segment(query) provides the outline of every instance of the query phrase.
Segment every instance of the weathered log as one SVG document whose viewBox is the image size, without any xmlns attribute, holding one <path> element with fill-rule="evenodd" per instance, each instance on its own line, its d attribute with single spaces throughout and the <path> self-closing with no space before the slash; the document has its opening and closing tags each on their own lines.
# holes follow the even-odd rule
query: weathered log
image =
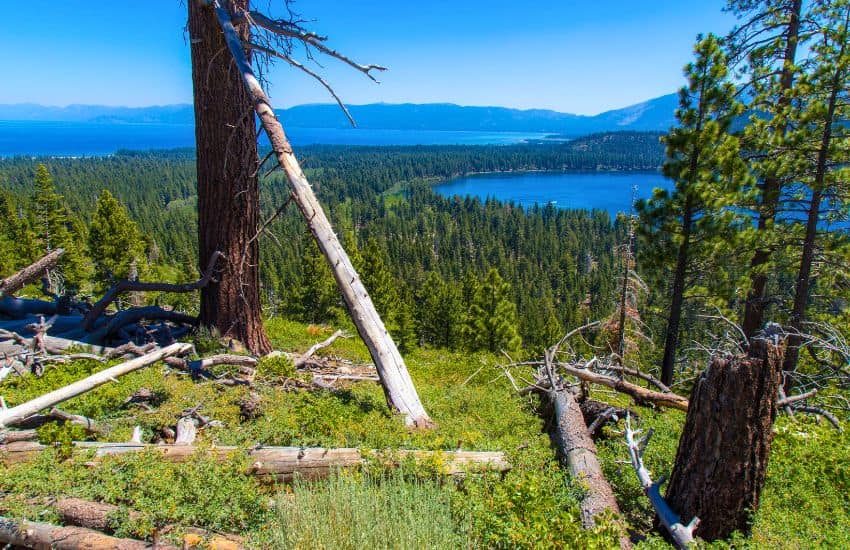
<svg viewBox="0 0 850 550">
<path fill-rule="evenodd" d="M 217 0 L 212 1 L 228 47 L 253 103 L 255 111 L 270 141 L 279 163 L 287 175 L 292 196 L 330 267 L 355 325 L 375 362 L 388 405 L 402 415 L 409 426 L 427 428 L 434 426 L 420 400 L 401 354 L 384 324 L 348 255 L 342 246 L 300 166 L 284 131 L 246 56 L 242 41 L 234 28 L 229 11 Z"/>
<path fill-rule="evenodd" d="M 32 264 L 26 267 L 14 274 L 0 281 L 0 293 L 7 295 L 12 294 L 40 277 L 42 273 L 56 265 L 61 257 L 64 253 L 64 249 L 59 248 L 49 252 Z"/>
<path fill-rule="evenodd" d="M 151 548 L 151 544 L 143 541 L 114 537 L 89 529 L 78 527 L 63 527 L 44 523 L 0 517 L 0 541 L 9 545 L 38 550 L 147 550 Z M 175 546 L 157 544 L 156 548 L 163 550 L 178 550 Z"/>
<path fill-rule="evenodd" d="M 0 411 L 0 427 L 13 425 L 17 422 L 42 410 L 87 392 L 99 386 L 114 380 L 119 377 L 149 365 L 171 355 L 187 352 L 193 347 L 189 344 L 176 343 L 159 350 L 106 369 L 77 382 L 56 390 L 20 405 Z"/>
<path fill-rule="evenodd" d="M 115 525 L 113 519 L 120 514 L 126 515 L 131 521 L 141 518 L 141 514 L 134 510 L 127 510 L 118 506 L 75 498 L 61 498 L 55 502 L 54 507 L 57 513 L 64 524 L 96 530 L 110 534 L 114 532 Z M 219 535 L 198 529 L 188 529 L 189 533 L 184 537 L 184 545 L 188 547 L 197 547 L 209 550 L 237 550 L 242 548 L 242 538 L 234 535 Z"/>
<path fill-rule="evenodd" d="M 194 420 L 188 417 L 179 418 L 176 428 L 176 436 L 174 444 L 177 445 L 191 445 L 195 440 L 197 432 L 197 426 Z"/>
<path fill-rule="evenodd" d="M 662 393 L 646 389 L 626 381 L 596 373 L 586 368 L 581 368 L 565 363 L 557 363 L 556 366 L 565 372 L 584 381 L 604 385 L 631 396 L 639 402 L 650 402 L 656 405 L 686 411 L 688 410 L 688 399 L 673 393 Z"/>
<path fill-rule="evenodd" d="M 87 417 L 68 413 L 54 407 L 46 414 L 36 414 L 25 418 L 10 425 L 20 429 L 32 429 L 37 428 L 49 422 L 65 422 L 81 426 L 89 433 L 99 433 L 100 429 L 94 421 Z"/>
<path fill-rule="evenodd" d="M 63 354 L 68 349 L 74 347 L 78 347 L 91 353 L 108 357 L 113 348 L 90 344 L 62 337 L 44 335 L 41 342 L 45 350 L 48 354 L 59 355 Z M 0 329 L 0 338 L 14 342 L 18 349 L 23 349 L 32 350 L 34 344 L 32 338 L 26 338 L 14 332 L 8 331 L 4 329 Z M 5 348 L 11 352 L 13 347 Z"/>
<path fill-rule="evenodd" d="M 217 251 L 211 256 L 203 276 L 198 280 L 192 283 L 176 284 L 153 282 L 143 282 L 124 279 L 113 285 L 85 316 L 82 325 L 85 330 L 91 330 L 96 320 L 105 312 L 106 308 L 124 292 L 163 292 L 184 293 L 193 291 L 204 287 L 211 281 L 217 261 L 224 255 Z"/>
<path fill-rule="evenodd" d="M 0 298 L 0 314 L 4 315 L 13 319 L 22 319 L 36 315 L 55 315 L 58 311 L 58 307 L 57 303 L 34 299 L 17 298 L 7 295 L 2 295 Z"/>
<path fill-rule="evenodd" d="M 165 361 L 168 365 L 188 372 L 197 375 L 205 372 L 209 368 L 213 366 L 224 365 L 252 367 L 256 367 L 258 362 L 257 358 L 250 356 L 227 354 L 220 354 L 198 360 L 190 361 L 184 358 L 174 357 L 169 357 Z"/>
<path fill-rule="evenodd" d="M 39 438 L 36 430 L 32 429 L 26 430 L 16 430 L 0 431 L 0 446 L 22 441 L 33 441 Z"/>
<path fill-rule="evenodd" d="M 100 344 L 122 328 L 144 320 L 162 320 L 191 325 L 197 325 L 197 318 L 186 314 L 170 310 L 166 310 L 157 306 L 145 306 L 124 310 L 108 318 L 108 322 L 82 338 L 83 342 L 91 344 Z"/>
<path fill-rule="evenodd" d="M 659 390 L 664 393 L 673 393 L 669 387 L 653 376 L 645 372 L 642 372 L 631 368 L 618 365 L 605 365 L 604 370 L 612 371 L 639 378 L 655 386 Z"/>
<path fill-rule="evenodd" d="M 580 408 L 571 391 L 564 389 L 556 391 L 548 391 L 547 396 L 553 406 L 556 425 L 553 432 L 555 442 L 559 449 L 563 464 L 568 467 L 572 477 L 586 485 L 587 493 L 580 504 L 582 526 L 587 529 L 593 528 L 595 524 L 594 517 L 605 511 L 610 511 L 616 514 L 620 513 L 614 494 L 602 471 L 593 439 L 589 432 Z"/>
<path fill-rule="evenodd" d="M 699 516 L 701 522 L 695 534 L 709 541 L 725 538 L 735 531 L 748 532 L 750 515 L 758 509 L 760 493 L 763 487 L 772 438 L 772 428 L 777 412 L 776 404 L 783 358 L 783 348 L 764 340 L 751 340 L 748 356 L 728 358 L 715 357 L 706 371 L 698 378 L 692 393 L 690 406 L 680 440 L 675 463 L 666 495 L 669 505 L 685 517 Z"/>
<path fill-rule="evenodd" d="M 261 447 L 245 451 L 235 447 L 223 447 L 201 448 L 189 445 L 157 445 L 132 443 L 76 442 L 74 446 L 81 450 L 93 451 L 96 458 L 105 456 L 150 450 L 158 451 L 166 461 L 182 462 L 196 458 L 199 452 L 208 454 L 219 460 L 224 460 L 235 454 L 245 453 L 251 462 L 247 472 L 255 475 L 285 481 L 291 480 L 297 475 L 312 479 L 325 477 L 339 468 L 360 466 L 371 458 L 391 466 L 397 461 L 408 458 L 425 459 L 440 459 L 443 474 L 460 475 L 467 471 L 486 470 L 504 472 L 511 468 L 503 452 L 395 450 L 378 450 L 362 452 L 355 448 L 310 448 L 288 447 Z M 28 461 L 49 447 L 35 443 L 20 442 L 0 447 L 0 461 L 10 464 Z"/>
</svg>

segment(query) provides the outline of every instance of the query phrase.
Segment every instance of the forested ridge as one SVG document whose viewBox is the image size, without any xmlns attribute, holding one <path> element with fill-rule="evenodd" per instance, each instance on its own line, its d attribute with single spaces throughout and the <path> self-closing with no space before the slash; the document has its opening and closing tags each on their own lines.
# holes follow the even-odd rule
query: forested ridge
<svg viewBox="0 0 850 550">
<path fill-rule="evenodd" d="M 516 308 L 508 315 L 529 348 L 545 345 L 565 326 L 607 314 L 614 306 L 615 262 L 613 251 L 622 235 L 605 213 L 563 210 L 548 206 L 525 209 L 509 204 L 466 198 L 444 198 L 430 189 L 433 184 L 455 176 L 480 172 L 536 170 L 657 170 L 664 152 L 657 133 L 596 134 L 561 145 L 372 147 L 314 146 L 301 150 L 306 170 L 341 236 L 356 246 L 358 262 L 388 270 L 363 275 L 373 288 L 394 332 L 400 331 L 403 345 L 422 344 L 455 347 L 467 340 L 461 337 L 478 283 L 492 267 L 509 286 L 504 295 Z M 123 152 L 104 158 L 13 158 L 0 161 L 5 235 L 23 235 L 24 239 L 6 239 L 2 276 L 38 257 L 39 220 L 33 204 L 37 166 L 44 164 L 67 212 L 67 227 L 78 236 L 70 240 L 84 257 L 93 253 L 89 227 L 103 188 L 114 194 L 137 225 L 146 250 L 139 263 L 143 275 L 186 281 L 198 275 L 193 150 Z M 325 322 L 345 316 L 333 280 L 292 206 L 268 227 L 271 236 L 264 236 L 261 272 L 266 312 L 312 322 Z M 266 217 L 287 200 L 283 176 L 273 173 L 262 180 L 262 205 Z M 86 293 L 107 283 L 91 271 L 65 274 Z M 446 311 L 428 309 L 426 297 L 442 293 L 450 297 Z M 426 327 L 446 324 L 455 328 L 438 335 Z M 128 274 L 115 272 L 114 279 Z"/>
</svg>

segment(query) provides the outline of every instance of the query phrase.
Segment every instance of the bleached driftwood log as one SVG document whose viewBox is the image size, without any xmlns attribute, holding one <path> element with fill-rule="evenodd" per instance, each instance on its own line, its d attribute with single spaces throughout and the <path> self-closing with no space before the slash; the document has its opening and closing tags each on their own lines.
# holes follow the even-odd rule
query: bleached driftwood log
<svg viewBox="0 0 850 550">
<path fill-rule="evenodd" d="M 84 379 L 17 406 L 0 411 L 0 427 L 13 425 L 17 422 L 35 414 L 40 411 L 87 392 L 99 386 L 114 380 L 119 377 L 154 363 L 167 356 L 188 352 L 193 347 L 189 344 L 176 343 L 166 347 L 101 371 Z"/>
<path fill-rule="evenodd" d="M 58 248 L 46 254 L 37 261 L 14 274 L 0 281 L 0 293 L 7 295 L 16 292 L 28 284 L 38 279 L 45 271 L 54 267 L 64 252 L 64 249 Z"/>
<path fill-rule="evenodd" d="M 65 527 L 44 523 L 0 517 L 0 542 L 17 547 L 41 550 L 147 550 L 151 549 L 151 544 L 143 541 L 113 537 L 94 530 L 78 527 Z M 178 550 L 178 548 L 170 545 L 159 544 L 155 547 L 161 550 Z"/>
<path fill-rule="evenodd" d="M 661 523 L 669 533 L 675 545 L 682 550 L 694 542 L 694 532 L 700 521 L 697 517 L 693 517 L 687 525 L 683 524 L 678 514 L 672 509 L 661 495 L 660 490 L 663 480 L 653 481 L 649 471 L 645 466 L 642 458 L 653 432 L 649 432 L 639 440 L 634 439 L 641 432 L 632 430 L 629 416 L 627 414 L 625 436 L 632 465 L 635 471 L 644 492 L 647 496 Z"/>
<path fill-rule="evenodd" d="M 429 459 L 439 458 L 443 474 L 458 475 L 470 470 L 506 471 L 511 468 L 503 452 L 459 451 L 386 450 L 364 451 L 354 448 L 260 447 L 246 451 L 250 461 L 249 473 L 260 476 L 265 476 L 288 482 L 297 474 L 310 479 L 325 477 L 338 468 L 357 467 L 372 459 L 391 465 L 406 458 Z M 158 445 L 131 443 L 74 442 L 77 449 L 94 451 L 95 457 L 151 450 L 159 452 L 165 461 L 178 462 L 192 460 L 199 452 L 211 455 L 217 459 L 224 460 L 233 455 L 246 452 L 235 447 L 223 447 L 201 448 L 190 445 Z M 48 447 L 40 444 L 23 442 L 0 446 L 0 460 L 7 464 L 29 461 Z"/>
<path fill-rule="evenodd" d="M 366 344 L 376 365 L 389 406 L 401 414 L 409 426 L 427 428 L 434 426 L 420 400 L 403 359 L 385 326 L 351 261 L 336 235 L 299 164 L 282 126 L 274 112 L 269 99 L 256 78 L 245 53 L 244 45 L 234 27 L 229 10 L 218 0 L 213 0 L 213 5 L 228 47 L 254 105 L 254 109 L 269 139 L 278 162 L 286 173 L 293 198 L 331 269 L 357 330 Z"/>
<path fill-rule="evenodd" d="M 101 430 L 94 421 L 87 417 L 68 413 L 57 408 L 53 407 L 47 414 L 36 414 L 10 424 L 19 429 L 33 429 L 50 422 L 65 422 L 81 426 L 89 433 L 97 433 Z"/>
</svg>

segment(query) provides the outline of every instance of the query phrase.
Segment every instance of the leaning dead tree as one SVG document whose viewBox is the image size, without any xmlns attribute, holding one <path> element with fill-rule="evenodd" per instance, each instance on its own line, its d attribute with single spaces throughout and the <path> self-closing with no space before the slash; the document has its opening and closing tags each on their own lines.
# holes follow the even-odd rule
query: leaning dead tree
<svg viewBox="0 0 850 550">
<path fill-rule="evenodd" d="M 0 280 L 0 294 L 13 294 L 28 284 L 36 280 L 46 271 L 54 267 L 60 258 L 64 253 L 64 249 L 59 248 L 49 252 L 37 261 L 14 274 L 4 279 Z"/>
<path fill-rule="evenodd" d="M 235 64 L 235 73 L 240 77 L 249 101 L 271 143 L 274 156 L 287 177 L 293 202 L 297 205 L 318 245 L 329 264 L 355 326 L 366 344 L 375 363 L 389 406 L 402 415 L 409 426 L 427 428 L 433 425 L 420 400 L 404 361 L 345 250 L 342 246 L 300 166 L 282 126 L 276 116 L 269 100 L 255 75 L 249 56 L 255 45 L 250 42 L 250 29 L 254 27 L 315 48 L 321 52 L 346 62 L 368 75 L 371 70 L 380 67 L 359 65 L 324 45 L 321 38 L 285 21 L 273 21 L 247 9 L 246 2 L 216 0 L 207 3 L 199 0 L 191 0 L 190 4 L 190 32 L 193 27 L 192 21 L 201 21 L 208 26 L 211 18 L 216 18 L 224 41 Z M 263 46 L 264 51 L 276 57 L 291 61 L 290 55 Z M 193 52 L 196 40 L 213 40 L 205 36 L 196 36 L 192 30 Z M 249 112 L 236 110 L 232 113 L 253 120 Z M 219 55 L 215 50 L 208 50 L 207 55 Z M 234 25 L 234 16 L 239 23 L 238 30 Z M 206 74 L 197 74 L 198 78 L 206 78 Z"/>
</svg>

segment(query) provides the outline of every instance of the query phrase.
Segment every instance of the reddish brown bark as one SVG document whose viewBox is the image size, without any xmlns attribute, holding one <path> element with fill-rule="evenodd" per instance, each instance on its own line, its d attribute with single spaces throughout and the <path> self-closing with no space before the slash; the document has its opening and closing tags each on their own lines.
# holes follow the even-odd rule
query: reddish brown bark
<svg viewBox="0 0 850 550">
<path fill-rule="evenodd" d="M 727 537 L 735 530 L 747 531 L 750 514 L 758 509 L 760 492 L 763 487 L 772 438 L 772 428 L 776 413 L 776 402 L 781 376 L 783 349 L 761 340 L 754 340 L 749 355 L 731 358 L 715 358 L 707 370 L 701 375 L 694 388 L 666 497 L 671 508 L 684 518 L 699 517 L 700 523 L 695 535 L 710 541 Z"/>
<path fill-rule="evenodd" d="M 213 8 L 197 0 L 188 0 L 196 132 L 198 195 L 199 265 L 203 267 L 217 250 L 225 254 L 215 280 L 201 290 L 200 321 L 203 326 L 216 327 L 222 336 L 236 338 L 254 353 L 263 354 L 271 351 L 271 345 L 263 329 L 259 293 L 259 246 L 255 238 L 260 216 L 258 179 L 255 173 L 258 162 L 253 106 L 229 53 Z M 248 9 L 248 0 L 231 0 L 223 4 Z M 243 40 L 249 37 L 248 23 L 236 26 Z"/>
</svg>

